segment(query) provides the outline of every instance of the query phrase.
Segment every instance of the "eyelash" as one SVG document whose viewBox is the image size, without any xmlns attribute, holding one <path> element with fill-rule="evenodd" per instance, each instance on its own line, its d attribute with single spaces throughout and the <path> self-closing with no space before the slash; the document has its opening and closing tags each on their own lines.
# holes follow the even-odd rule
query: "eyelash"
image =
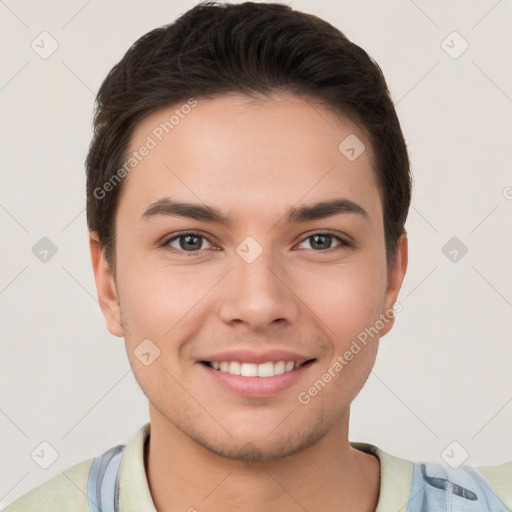
<svg viewBox="0 0 512 512">
<path fill-rule="evenodd" d="M 183 253 L 193 255 L 202 251 L 203 249 L 192 251 L 187 251 L 169 246 L 169 243 L 187 236 L 193 236 L 207 240 L 210 244 L 215 245 L 205 236 L 196 232 L 183 232 L 166 239 L 161 245 L 162 247 L 170 249 L 179 253 Z M 305 241 L 318 235 L 328 235 L 340 242 L 339 247 L 349 248 L 353 247 L 354 244 L 341 237 L 331 230 L 326 230 L 311 234 L 304 238 L 299 243 L 299 245 Z M 331 252 L 337 247 L 333 247 L 323 250 L 308 249 L 318 253 L 326 253 Z"/>
</svg>

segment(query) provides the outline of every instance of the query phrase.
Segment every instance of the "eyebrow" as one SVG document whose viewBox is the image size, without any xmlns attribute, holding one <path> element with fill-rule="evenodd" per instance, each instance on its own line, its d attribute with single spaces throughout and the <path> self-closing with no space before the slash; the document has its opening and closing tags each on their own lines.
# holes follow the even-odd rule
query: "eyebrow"
<svg viewBox="0 0 512 512">
<path fill-rule="evenodd" d="M 175 216 L 188 218 L 218 224 L 230 228 L 235 224 L 233 219 L 214 207 L 204 205 L 174 201 L 169 196 L 158 200 L 150 205 L 148 209 L 144 212 L 141 218 L 146 220 L 156 216 Z M 284 221 L 286 224 L 290 224 L 316 220 L 325 218 L 341 214 L 357 214 L 369 222 L 369 216 L 366 210 L 358 204 L 350 200 L 344 198 L 340 198 L 308 205 L 302 205 L 298 207 L 292 207 L 285 212 Z"/>
</svg>

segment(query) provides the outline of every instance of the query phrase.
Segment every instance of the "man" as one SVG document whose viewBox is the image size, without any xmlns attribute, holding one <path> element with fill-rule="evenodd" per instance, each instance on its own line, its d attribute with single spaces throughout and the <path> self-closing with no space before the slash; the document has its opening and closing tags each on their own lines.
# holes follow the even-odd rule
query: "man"
<svg viewBox="0 0 512 512">
<path fill-rule="evenodd" d="M 6 511 L 247 511 L 327 511 L 338 512 L 460 510 L 504 512 L 512 507 L 512 465 L 454 471 L 431 464 L 413 464 L 365 443 L 348 442 L 350 406 L 372 370 L 380 338 L 391 330 L 407 265 L 407 238 L 404 226 L 410 202 L 411 177 L 405 141 L 381 71 L 365 52 L 326 22 L 283 5 L 246 3 L 237 5 L 199 4 L 168 26 L 156 29 L 139 39 L 111 71 L 98 92 L 94 135 L 87 159 L 87 212 L 92 260 L 99 301 L 111 334 L 125 338 L 128 357 L 135 376 L 149 401 L 150 420 L 130 442 L 74 466 L 17 500 Z"/>
</svg>

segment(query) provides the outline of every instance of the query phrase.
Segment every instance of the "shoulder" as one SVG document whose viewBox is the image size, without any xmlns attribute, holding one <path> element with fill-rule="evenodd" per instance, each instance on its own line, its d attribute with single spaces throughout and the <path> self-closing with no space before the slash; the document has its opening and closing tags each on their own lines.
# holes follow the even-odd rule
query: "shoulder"
<svg viewBox="0 0 512 512">
<path fill-rule="evenodd" d="M 4 509 L 3 512 L 55 512 L 56 509 L 60 512 L 88 512 L 87 485 L 89 472 L 94 459 L 90 458 L 63 471 L 54 477 L 36 487 L 20 497 Z"/>
<path fill-rule="evenodd" d="M 125 484 L 125 496 L 127 503 L 139 503 L 141 495 L 145 496 L 146 504 L 151 502 L 151 497 L 145 476 L 144 463 L 144 447 L 150 431 L 150 422 L 140 427 L 128 445 L 121 444 L 112 447 L 94 457 L 83 461 L 63 471 L 20 497 L 3 509 L 2 512 L 89 512 L 89 490 L 92 499 L 106 500 L 113 499 L 112 492 L 112 475 L 120 474 L 120 478 Z M 98 485 L 105 481 L 108 485 L 98 492 Z M 140 510 L 150 510 L 146 507 Z M 126 458 L 122 455 L 126 451 Z M 121 467 L 119 472 L 119 463 Z"/>
<path fill-rule="evenodd" d="M 483 475 L 493 488 L 507 507 L 512 511 L 512 461 L 498 465 L 479 466 L 476 469 Z"/>
<path fill-rule="evenodd" d="M 410 504 L 413 511 L 426 506 L 426 510 L 437 510 L 440 505 L 450 503 L 453 511 L 466 511 L 483 512 L 487 511 L 500 512 L 509 512 L 511 503 L 507 497 L 512 487 L 512 482 L 509 480 L 507 485 L 500 489 L 496 487 L 496 481 L 499 477 L 503 477 L 503 468 L 495 467 L 495 478 L 490 481 L 479 468 L 465 465 L 454 468 L 443 464 L 435 463 L 415 463 Z"/>
<path fill-rule="evenodd" d="M 367 443 L 352 443 L 352 447 L 374 455 L 379 459 L 381 468 L 381 487 L 377 512 L 399 509 L 404 503 L 408 504 L 408 510 L 428 510 L 427 503 L 434 511 L 436 503 L 447 500 L 447 494 L 456 502 L 462 503 L 462 510 L 477 510 L 512 511 L 512 462 L 493 466 L 460 466 L 456 470 L 442 464 L 414 462 L 394 456 L 375 446 Z M 489 508 L 471 508 L 472 503 L 486 504 Z"/>
</svg>

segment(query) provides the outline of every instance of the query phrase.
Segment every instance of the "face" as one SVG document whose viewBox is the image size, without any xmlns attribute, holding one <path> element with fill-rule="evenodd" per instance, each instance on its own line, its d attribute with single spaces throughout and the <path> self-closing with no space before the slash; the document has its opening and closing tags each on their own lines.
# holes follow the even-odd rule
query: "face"
<svg viewBox="0 0 512 512">
<path fill-rule="evenodd" d="M 275 459 L 306 448 L 337 428 L 347 428 L 350 404 L 364 384 L 374 363 L 379 339 L 393 324 L 391 312 L 405 273 L 407 256 L 406 237 L 400 239 L 394 266 L 386 268 L 382 204 L 372 165 L 371 146 L 358 126 L 305 99 L 283 93 L 257 102 L 235 94 L 202 101 L 189 108 L 178 105 L 152 113 L 135 128 L 129 150 L 145 154 L 127 176 L 116 214 L 116 280 L 105 265 L 98 242 L 90 240 L 98 292 L 110 333 L 125 337 L 127 353 L 136 379 L 150 402 L 151 421 L 173 427 L 212 452 L 233 459 Z M 342 143 L 349 135 L 357 157 Z M 371 327 L 381 332 L 360 342 Z M 178 111 L 171 128 L 164 124 Z M 219 371 L 204 361 L 221 364 Z M 202 208 L 183 207 L 184 202 Z"/>
</svg>

